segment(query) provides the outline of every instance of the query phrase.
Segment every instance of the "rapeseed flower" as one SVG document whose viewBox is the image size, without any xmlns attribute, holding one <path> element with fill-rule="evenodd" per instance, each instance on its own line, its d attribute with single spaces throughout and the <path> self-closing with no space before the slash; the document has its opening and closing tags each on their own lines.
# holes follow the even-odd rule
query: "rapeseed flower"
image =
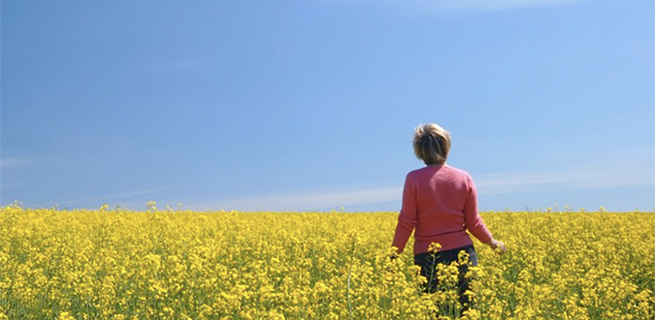
<svg viewBox="0 0 655 320">
<path fill-rule="evenodd" d="M 346 213 L 222 212 L 160 211 L 152 201 L 144 213 L 110 208 L 105 204 L 98 210 L 22 209 L 16 206 L 0 208 L 0 319 L 278 319 L 515 319 L 652 319 L 655 315 L 655 247 L 655 213 L 569 212 L 497 212 L 481 213 L 496 237 L 503 240 L 511 250 L 501 257 L 477 242 L 479 266 L 470 268 L 472 308 L 463 312 L 457 297 L 458 263 L 437 267 L 441 289 L 432 294 L 424 294 L 421 289 L 426 279 L 421 277 L 409 251 L 397 256 L 395 248 L 389 248 L 398 213 Z M 435 252 L 441 248 L 434 243 L 430 248 Z M 464 263 L 468 257 L 461 255 L 459 263 Z"/>
</svg>

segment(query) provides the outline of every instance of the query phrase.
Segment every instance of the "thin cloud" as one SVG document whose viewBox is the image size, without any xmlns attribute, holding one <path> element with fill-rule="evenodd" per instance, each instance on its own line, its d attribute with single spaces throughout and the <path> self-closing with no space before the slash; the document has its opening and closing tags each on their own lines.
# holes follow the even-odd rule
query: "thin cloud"
<svg viewBox="0 0 655 320">
<path fill-rule="evenodd" d="M 422 1 L 417 1 L 425 4 L 434 3 L 433 8 L 448 11 L 473 11 L 477 12 L 506 10 L 515 8 L 536 7 L 567 5 L 590 0 L 497 0 L 493 1 L 487 0 L 461 0 L 439 1 Z"/>
<path fill-rule="evenodd" d="M 387 188 L 379 188 L 342 191 L 277 195 L 268 195 L 226 200 L 213 202 L 190 206 L 191 209 L 200 210 L 230 210 L 253 211 L 293 211 L 335 209 L 345 207 L 359 205 L 380 203 L 392 201 L 397 201 L 401 196 L 402 189 L 398 187 L 391 187 Z"/>
<path fill-rule="evenodd" d="M 9 157 L 11 158 L 0 159 L 0 167 L 1 169 L 5 169 L 11 167 L 15 167 L 25 165 L 30 163 L 31 161 L 28 159 L 20 157 Z"/>
<path fill-rule="evenodd" d="M 585 165 L 578 165 L 538 171 L 530 171 L 510 172 L 484 175 L 476 178 L 476 185 L 480 193 L 491 194 L 506 194 L 557 188 L 561 190 L 572 189 L 587 189 L 621 187 L 649 186 L 655 184 L 655 152 L 651 149 L 636 149 L 619 152 L 614 156 L 607 156 L 587 155 L 581 159 L 605 159 L 597 162 L 591 162 Z"/>
<path fill-rule="evenodd" d="M 103 203 L 108 202 L 112 200 L 117 200 L 142 195 L 155 194 L 175 187 L 168 187 L 161 187 L 143 190 L 130 192 L 120 193 L 103 196 L 90 197 L 56 202 L 57 205 L 71 205 L 92 203 L 95 205 L 99 205 Z"/>
<path fill-rule="evenodd" d="M 569 5 L 575 3 L 582 2 L 591 0 L 443 0 L 439 1 L 429 0 L 384 0 L 379 2 L 391 6 L 400 6 L 419 13 L 475 13 L 497 11 L 519 8 Z M 327 0 L 331 2 L 342 3 L 359 3 L 367 1 L 365 0 Z"/>
<path fill-rule="evenodd" d="M 559 190 L 630 187 L 655 185 L 654 151 L 649 149 L 640 149 L 636 150 L 626 150 L 618 157 L 598 157 L 587 154 L 588 159 L 609 159 L 586 165 L 572 165 L 542 170 L 496 173 L 474 177 L 479 195 L 492 195 Z M 385 203 L 401 203 L 402 186 L 354 190 L 258 196 L 209 202 L 190 206 L 193 210 L 229 210 L 252 211 L 287 211 L 336 209 L 342 207 L 371 205 Z"/>
<path fill-rule="evenodd" d="M 548 189 L 558 189 L 562 190 L 573 189 L 588 189 L 622 187 L 644 186 L 653 184 L 653 173 L 649 173 L 647 169 L 636 167 L 619 167 L 617 171 L 597 170 L 599 169 L 585 170 L 554 171 L 546 172 L 515 172 L 487 175 L 483 176 L 476 180 L 476 185 L 480 194 L 503 194 L 518 193 Z"/>
</svg>

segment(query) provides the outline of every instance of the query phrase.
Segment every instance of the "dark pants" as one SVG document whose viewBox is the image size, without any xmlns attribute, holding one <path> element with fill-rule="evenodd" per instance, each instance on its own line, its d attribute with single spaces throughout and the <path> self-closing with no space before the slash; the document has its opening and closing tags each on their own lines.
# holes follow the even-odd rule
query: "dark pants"
<svg viewBox="0 0 655 320">
<path fill-rule="evenodd" d="M 414 255 L 414 263 L 421 268 L 420 274 L 426 278 L 427 282 L 424 288 L 424 292 L 429 293 L 433 293 L 439 290 L 438 272 L 437 269 L 438 264 L 448 265 L 458 260 L 459 251 L 466 251 L 469 255 L 468 262 L 459 266 L 458 285 L 458 291 L 459 301 L 462 305 L 463 311 L 467 310 L 471 302 L 465 292 L 470 289 L 470 278 L 464 277 L 469 269 L 469 265 L 473 266 L 477 266 L 477 255 L 473 246 L 469 245 L 464 247 L 432 253 L 428 252 Z"/>
</svg>

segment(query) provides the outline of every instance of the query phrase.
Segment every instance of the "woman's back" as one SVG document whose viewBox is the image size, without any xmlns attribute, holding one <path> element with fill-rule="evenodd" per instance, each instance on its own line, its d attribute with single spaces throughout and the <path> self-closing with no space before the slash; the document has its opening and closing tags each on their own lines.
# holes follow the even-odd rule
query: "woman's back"
<svg viewBox="0 0 655 320">
<path fill-rule="evenodd" d="M 452 218 L 455 216 L 463 221 L 463 213 L 470 190 L 468 180 L 469 175 L 463 171 L 448 165 L 441 166 L 429 166 L 413 171 L 408 174 L 408 178 L 415 188 L 417 208 L 418 212 L 429 217 L 435 215 L 445 218 Z"/>
<path fill-rule="evenodd" d="M 431 165 L 411 172 L 407 174 L 403 196 L 403 205 L 399 219 L 400 234 L 394 240 L 394 245 L 400 248 L 409 236 L 411 229 L 415 229 L 415 240 L 414 253 L 426 252 L 431 242 L 439 243 L 443 250 L 447 250 L 472 244 L 465 230 L 469 229 L 483 244 L 491 239 L 491 234 L 482 222 L 477 210 L 477 193 L 471 177 L 467 172 L 445 164 L 443 165 Z"/>
</svg>

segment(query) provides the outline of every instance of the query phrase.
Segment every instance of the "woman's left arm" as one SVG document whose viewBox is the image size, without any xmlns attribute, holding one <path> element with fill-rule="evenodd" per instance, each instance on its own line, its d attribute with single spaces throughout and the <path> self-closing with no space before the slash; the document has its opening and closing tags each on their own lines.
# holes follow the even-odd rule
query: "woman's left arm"
<svg viewBox="0 0 655 320">
<path fill-rule="evenodd" d="M 402 207 L 398 220 L 392 244 L 393 247 L 396 247 L 399 254 L 403 252 L 406 244 L 411 234 L 415 227 L 418 220 L 417 215 L 416 190 L 414 185 L 411 182 L 409 175 L 406 178 L 403 190 Z"/>
</svg>

